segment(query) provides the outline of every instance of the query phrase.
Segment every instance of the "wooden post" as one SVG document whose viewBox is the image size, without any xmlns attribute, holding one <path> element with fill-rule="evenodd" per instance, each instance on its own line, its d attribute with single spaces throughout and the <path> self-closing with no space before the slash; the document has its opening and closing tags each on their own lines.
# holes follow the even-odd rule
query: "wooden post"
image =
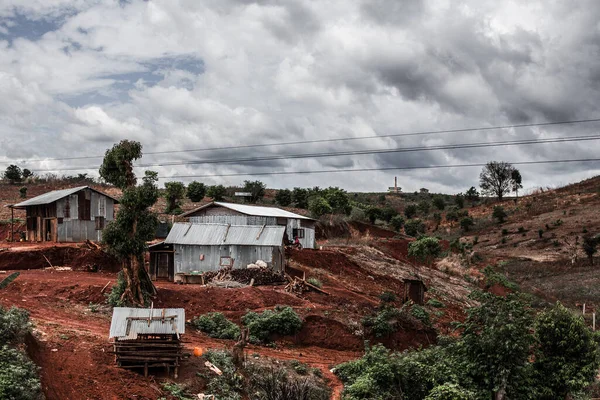
<svg viewBox="0 0 600 400">
<path fill-rule="evenodd" d="M 11 205 L 10 209 L 11 207 L 11 242 L 14 242 L 14 209 Z"/>
<path fill-rule="evenodd" d="M 585 311 L 586 307 L 584 302 L 583 305 L 582 314 L 585 315 Z"/>
<path fill-rule="evenodd" d="M 596 320 L 595 316 L 595 312 L 594 311 L 592 315 L 593 319 L 593 331 L 595 331 Z"/>
</svg>

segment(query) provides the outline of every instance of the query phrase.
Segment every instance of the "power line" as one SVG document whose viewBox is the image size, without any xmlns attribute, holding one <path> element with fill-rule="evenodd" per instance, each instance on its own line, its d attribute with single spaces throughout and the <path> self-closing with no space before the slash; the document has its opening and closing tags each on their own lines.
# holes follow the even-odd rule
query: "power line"
<svg viewBox="0 0 600 400">
<path fill-rule="evenodd" d="M 562 137 L 540 139 L 530 139 L 506 141 L 467 143 L 432 146 L 409 147 L 390 149 L 365 150 L 334 152 L 294 154 L 289 154 L 261 157 L 230 159 L 231 158 L 219 159 L 214 159 L 194 160 L 179 162 L 153 163 L 137 165 L 135 168 L 161 167 L 171 166 L 213 164 L 255 162 L 262 161 L 269 161 L 291 159 L 314 158 L 364 155 L 373 154 L 382 154 L 412 152 L 446 150 L 467 149 L 506 146 L 528 145 L 554 143 L 559 143 L 596 140 L 600 140 L 600 133 L 595 135 Z M 64 168 L 40 170 L 37 172 L 66 171 L 75 171 L 91 169 L 94 168 L 76 167 Z"/>
<path fill-rule="evenodd" d="M 456 168 L 483 167 L 488 163 L 474 163 L 472 164 L 451 164 L 423 166 L 399 167 L 384 167 L 370 168 L 348 169 L 322 170 L 300 171 L 282 171 L 268 172 L 246 173 L 217 174 L 195 175 L 184 175 L 160 176 L 158 177 L 164 179 L 179 178 L 197 178 L 220 177 L 249 176 L 284 175 L 307 174 L 333 173 L 346 172 L 358 172 L 379 171 L 402 170 L 434 169 L 445 168 Z M 595 162 L 600 161 L 600 158 L 588 158 L 586 159 L 549 160 L 541 161 L 525 161 L 509 162 L 510 164 L 517 165 L 552 164 L 557 163 L 588 162 Z"/>
<path fill-rule="evenodd" d="M 273 143 L 231 146 L 181 150 L 146 152 L 145 155 L 171 154 L 180 153 L 210 151 L 254 148 L 295 145 L 333 142 L 344 141 L 351 141 L 382 138 L 403 137 L 442 134 L 460 133 L 482 131 L 513 129 L 527 127 L 536 127 L 575 124 L 600 122 L 600 118 L 592 118 L 594 119 L 567 120 L 551 122 L 504 125 L 485 127 L 463 128 L 457 129 L 424 131 L 382 135 L 376 135 L 356 137 L 337 138 L 296 141 Z M 10 161 L 2 161 L 0 164 L 8 164 L 12 162 L 19 162 L 24 163 L 50 161 L 62 161 L 101 158 L 105 155 L 95 155 L 93 156 L 86 156 L 24 160 L 13 159 Z"/>
</svg>

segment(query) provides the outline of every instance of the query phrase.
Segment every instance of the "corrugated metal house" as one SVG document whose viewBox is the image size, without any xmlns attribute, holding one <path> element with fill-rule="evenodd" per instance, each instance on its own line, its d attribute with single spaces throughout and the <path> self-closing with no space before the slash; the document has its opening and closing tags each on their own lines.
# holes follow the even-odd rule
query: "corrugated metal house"
<svg viewBox="0 0 600 400">
<path fill-rule="evenodd" d="M 315 248 L 315 220 L 310 218 L 274 207 L 268 207 L 219 202 L 213 202 L 183 214 L 180 217 L 187 217 L 191 223 L 216 223 L 236 225 L 268 225 L 285 226 L 285 237 L 288 242 L 292 242 L 296 236 L 299 238 L 300 242 L 304 248 Z"/>
<path fill-rule="evenodd" d="M 217 270 L 224 267 L 245 268 L 259 260 L 266 262 L 268 266 L 277 271 L 283 270 L 285 263 L 283 240 L 285 226 L 267 226 L 195 223 L 175 223 L 164 243 L 150 247 L 150 276 L 154 279 L 167 277 L 172 281 L 174 275 L 180 273 L 187 274 Z"/>
<path fill-rule="evenodd" d="M 112 221 L 114 217 L 114 205 L 118 204 L 118 200 L 108 195 L 87 186 L 82 186 L 74 188 L 52 191 L 11 206 L 13 208 L 26 210 L 26 225 L 27 233 L 26 237 L 28 241 L 75 242 L 87 240 L 101 240 L 102 231 L 107 221 Z"/>
<path fill-rule="evenodd" d="M 183 347 L 179 336 L 185 333 L 185 312 L 183 308 L 171 309 L 144 309 L 121 307 L 114 307 L 110 329 L 109 338 L 114 340 L 114 350 L 117 364 L 119 367 L 132 369 L 143 368 L 146 377 L 148 373 L 148 369 L 154 367 L 163 367 L 167 369 L 167 374 L 174 367 L 174 377 L 177 378 L 178 370 L 183 353 Z"/>
</svg>

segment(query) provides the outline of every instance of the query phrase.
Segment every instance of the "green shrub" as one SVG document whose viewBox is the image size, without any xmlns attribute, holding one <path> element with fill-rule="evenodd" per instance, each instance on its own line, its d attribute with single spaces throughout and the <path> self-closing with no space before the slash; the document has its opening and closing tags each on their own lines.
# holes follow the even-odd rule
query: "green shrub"
<svg viewBox="0 0 600 400">
<path fill-rule="evenodd" d="M 274 310 L 266 310 L 261 313 L 249 312 L 242 317 L 242 323 L 249 328 L 250 334 L 250 341 L 256 343 L 260 342 L 264 343 L 269 341 L 270 337 L 275 334 L 284 336 L 297 333 L 301 328 L 302 324 L 302 320 L 294 310 L 288 306 L 284 307 L 276 306 Z"/>
<path fill-rule="evenodd" d="M 425 399 L 426 400 L 475 400 L 474 394 L 456 384 L 452 383 L 445 383 L 445 384 L 437 386 L 433 389 Z"/>
<path fill-rule="evenodd" d="M 26 357 L 26 355 L 17 349 L 11 348 L 7 345 L 3 345 L 0 349 L 0 399 L 23 400 L 35 400 L 43 398 L 41 390 L 41 384 L 37 373 L 38 367 Z"/>
<path fill-rule="evenodd" d="M 390 224 L 393 228 L 397 232 L 401 230 L 405 223 L 405 221 L 403 217 L 399 215 L 395 215 L 390 221 Z"/>
<path fill-rule="evenodd" d="M 303 363 L 298 360 L 291 360 L 290 364 L 295 371 L 300 375 L 307 375 L 309 372 L 309 368 L 307 364 Z"/>
<path fill-rule="evenodd" d="M 410 219 L 417 215 L 417 205 L 413 204 L 409 204 L 411 205 L 407 205 L 404 210 L 404 213 L 407 219 Z"/>
<path fill-rule="evenodd" d="M 309 209 L 312 215 L 317 218 L 323 215 L 328 214 L 332 214 L 333 210 L 332 206 L 328 203 L 326 199 L 320 196 L 316 196 L 311 198 L 309 202 Z"/>
<path fill-rule="evenodd" d="M 445 203 L 443 197 L 437 195 L 433 197 L 432 202 L 433 206 L 439 210 L 444 210 L 445 206 Z"/>
<path fill-rule="evenodd" d="M 438 238 L 425 236 L 417 240 L 410 243 L 408 249 L 408 255 L 416 258 L 424 262 L 430 261 L 430 260 L 439 256 L 441 252 L 441 246 Z"/>
<path fill-rule="evenodd" d="M 126 305 L 124 301 L 121 298 L 126 288 L 127 283 L 121 270 L 118 274 L 116 284 L 112 286 L 111 292 L 106 294 L 107 298 L 107 302 L 110 306 L 115 307 L 122 307 Z"/>
<path fill-rule="evenodd" d="M 375 337 L 381 337 L 389 335 L 399 330 L 402 322 L 407 320 L 407 317 L 404 311 L 398 309 L 392 306 L 383 306 L 376 314 L 362 318 L 362 325 L 369 330 Z"/>
<path fill-rule="evenodd" d="M 501 235 L 506 235 L 508 234 L 508 230 L 506 229 L 502 229 L 501 233 L 503 234 Z"/>
<path fill-rule="evenodd" d="M 222 371 L 222 375 L 216 375 L 211 372 L 208 376 L 208 380 L 206 392 L 216 395 L 216 399 L 233 400 L 241 400 L 244 389 L 244 376 L 238 372 L 233 362 L 233 358 L 231 353 L 225 350 L 210 350 L 204 353 L 204 358 L 216 366 Z"/>
<path fill-rule="evenodd" d="M 500 273 L 495 271 L 492 266 L 489 265 L 484 268 L 483 272 L 485 277 L 485 285 L 487 289 L 497 284 L 514 291 L 517 291 L 519 288 L 517 284 L 510 282 L 506 276 Z"/>
<path fill-rule="evenodd" d="M 444 308 L 445 306 L 446 305 L 442 302 L 434 298 L 431 298 L 427 303 L 429 306 L 437 308 Z"/>
<path fill-rule="evenodd" d="M 418 319 L 425 324 L 428 325 L 430 324 L 430 318 L 429 314 L 425 308 L 417 304 L 414 304 L 411 308 L 411 315 Z"/>
<path fill-rule="evenodd" d="M 385 303 L 390 303 L 396 301 L 397 297 L 394 293 L 389 291 L 385 291 L 380 294 L 379 297 L 380 300 Z"/>
<path fill-rule="evenodd" d="M 314 277 L 310 277 L 312 278 L 307 279 L 307 282 L 314 286 L 319 287 L 317 288 L 322 288 L 323 285 L 321 281 L 318 279 Z"/>
<path fill-rule="evenodd" d="M 413 219 L 415 220 L 410 220 L 406 222 L 404 226 L 405 234 L 409 236 L 415 237 L 425 232 L 425 226 L 422 221 L 421 221 L 417 219 Z"/>
<path fill-rule="evenodd" d="M 294 377 L 281 368 L 265 367 L 254 366 L 249 368 L 251 400 L 328 400 L 330 397 L 330 391 L 328 387 L 321 382 L 317 382 L 309 377 Z"/>
<path fill-rule="evenodd" d="M 543 229 L 539 229 L 538 232 L 539 238 L 542 238 L 543 237 L 543 233 L 544 233 Z"/>
<path fill-rule="evenodd" d="M 178 400 L 192 400 L 192 398 L 190 394 L 180 385 L 176 383 L 166 382 L 162 383 L 163 390 L 167 391 L 170 395 Z"/>
<path fill-rule="evenodd" d="M 9 343 L 16 344 L 22 342 L 24 339 L 25 335 L 31 331 L 32 326 L 29 320 L 29 315 L 27 311 L 13 307 L 6 309 L 0 306 L 0 344 L 5 344 Z"/>
<path fill-rule="evenodd" d="M 467 233 L 474 224 L 474 221 L 472 217 L 465 217 L 461 219 L 460 224 L 461 228 Z"/>
<path fill-rule="evenodd" d="M 211 312 L 193 319 L 192 323 L 198 329 L 213 338 L 237 340 L 240 336 L 240 327 L 226 318 L 222 313 L 216 312 Z"/>
<path fill-rule="evenodd" d="M 498 220 L 499 223 L 503 223 L 505 220 L 507 216 L 507 214 L 502 206 L 495 206 L 493 210 L 492 217 L 497 220 Z"/>
</svg>

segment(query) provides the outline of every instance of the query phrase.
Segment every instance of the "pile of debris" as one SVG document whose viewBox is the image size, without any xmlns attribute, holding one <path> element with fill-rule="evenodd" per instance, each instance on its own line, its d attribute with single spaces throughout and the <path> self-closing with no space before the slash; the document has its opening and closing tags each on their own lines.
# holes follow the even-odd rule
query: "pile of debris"
<svg viewBox="0 0 600 400">
<path fill-rule="evenodd" d="M 228 267 L 215 271 L 208 271 L 203 274 L 204 282 L 235 282 L 246 285 L 256 286 L 277 284 L 286 282 L 283 273 L 279 273 L 267 268 L 256 268 L 234 269 Z M 228 287 L 233 287 L 233 285 L 229 285 Z"/>
<path fill-rule="evenodd" d="M 304 292 L 308 291 L 313 290 L 326 295 L 329 295 L 329 293 L 310 283 L 306 281 L 304 277 L 301 278 L 296 276 L 292 277 L 286 273 L 286 278 L 289 283 L 286 285 L 285 290 L 290 293 L 294 293 L 301 296 Z"/>
</svg>

